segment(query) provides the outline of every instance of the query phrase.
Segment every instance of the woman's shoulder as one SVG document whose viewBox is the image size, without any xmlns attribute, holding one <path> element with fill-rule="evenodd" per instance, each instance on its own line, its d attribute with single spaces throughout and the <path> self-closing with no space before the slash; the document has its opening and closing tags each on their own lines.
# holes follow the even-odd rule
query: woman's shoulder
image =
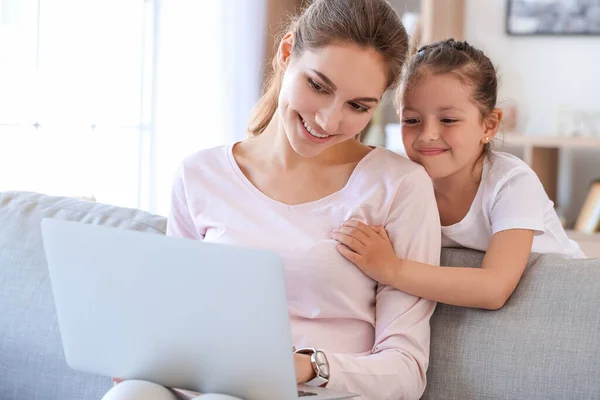
<svg viewBox="0 0 600 400">
<path fill-rule="evenodd" d="M 375 147 L 360 163 L 353 174 L 352 197 L 361 198 L 367 194 L 374 195 L 378 198 L 392 201 L 398 196 L 408 199 L 417 199 L 412 195 L 433 197 L 433 185 L 431 179 L 423 167 L 402 155 L 381 147 Z"/>
<path fill-rule="evenodd" d="M 430 178 L 423 166 L 411 160 L 405 156 L 387 149 L 380 147 L 376 147 L 371 151 L 367 172 L 376 179 L 383 178 L 388 178 L 396 182 L 406 180 L 425 180 L 430 183 Z"/>
<path fill-rule="evenodd" d="M 231 145 L 222 145 L 220 146 L 200 150 L 186 156 L 180 164 L 180 169 L 185 170 L 201 171 L 206 170 L 212 171 L 227 165 L 229 161 L 229 152 Z"/>
</svg>

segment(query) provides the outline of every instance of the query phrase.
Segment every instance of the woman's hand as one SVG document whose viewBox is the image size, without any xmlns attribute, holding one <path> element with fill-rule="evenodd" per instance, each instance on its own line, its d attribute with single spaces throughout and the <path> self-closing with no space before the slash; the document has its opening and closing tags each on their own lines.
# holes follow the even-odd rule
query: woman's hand
<svg viewBox="0 0 600 400">
<path fill-rule="evenodd" d="M 315 378 L 316 375 L 313 369 L 310 355 L 304 354 L 300 354 L 294 353 L 294 357 L 296 376 L 297 384 L 305 383 Z"/>
<path fill-rule="evenodd" d="M 397 257 L 386 231 L 383 227 L 371 227 L 357 220 L 350 220 L 343 223 L 341 227 L 334 230 L 331 234 L 331 238 L 339 242 L 336 248 L 340 254 L 358 266 L 367 275 L 380 283 L 387 285 L 393 284 L 395 271 L 402 261 Z"/>
</svg>

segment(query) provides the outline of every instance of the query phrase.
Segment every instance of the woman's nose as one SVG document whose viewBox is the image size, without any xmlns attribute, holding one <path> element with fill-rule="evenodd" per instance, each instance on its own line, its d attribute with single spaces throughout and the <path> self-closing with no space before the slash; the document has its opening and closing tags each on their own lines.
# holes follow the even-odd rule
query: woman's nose
<svg viewBox="0 0 600 400">
<path fill-rule="evenodd" d="M 316 121 L 323 130 L 328 134 L 334 134 L 338 130 L 342 116 L 342 108 L 338 105 L 332 103 L 329 107 L 320 109 L 316 115 Z"/>
</svg>

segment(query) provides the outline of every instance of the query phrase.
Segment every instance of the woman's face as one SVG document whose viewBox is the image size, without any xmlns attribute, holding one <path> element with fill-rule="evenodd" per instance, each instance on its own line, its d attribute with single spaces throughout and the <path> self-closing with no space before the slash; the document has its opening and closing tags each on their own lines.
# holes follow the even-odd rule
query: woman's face
<svg viewBox="0 0 600 400">
<path fill-rule="evenodd" d="M 363 130 L 369 121 L 386 88 L 386 69 L 378 54 L 371 50 L 348 44 L 329 45 L 313 51 L 307 50 L 298 56 L 291 56 L 293 41 L 293 35 L 288 34 L 283 40 L 278 53 L 279 66 L 285 71 L 279 98 L 279 112 L 288 140 L 295 152 L 305 157 L 313 157 L 339 143 L 353 138 Z"/>
</svg>

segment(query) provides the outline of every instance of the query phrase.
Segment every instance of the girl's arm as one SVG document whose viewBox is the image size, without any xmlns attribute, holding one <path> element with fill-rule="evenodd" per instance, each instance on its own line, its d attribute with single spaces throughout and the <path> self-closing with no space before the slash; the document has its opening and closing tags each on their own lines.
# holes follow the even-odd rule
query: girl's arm
<svg viewBox="0 0 600 400">
<path fill-rule="evenodd" d="M 534 230 L 514 229 L 502 231 L 493 235 L 483 261 L 481 268 L 455 267 L 446 267 L 426 264 L 414 261 L 400 259 L 395 254 L 384 228 L 373 228 L 356 221 L 347 221 L 343 227 L 334 233 L 333 237 L 343 245 L 339 247 L 340 253 L 354 263 L 372 278 L 412 295 L 452 305 L 496 310 L 501 309 L 516 287 L 527 264 L 533 242 Z"/>
<path fill-rule="evenodd" d="M 530 230 L 514 229 L 499 232 L 492 236 L 489 246 L 480 268 L 456 267 L 441 267 L 429 265 L 407 260 L 397 260 L 398 267 L 394 268 L 392 285 L 403 291 L 447 304 L 495 310 L 502 308 L 516 287 L 521 278 L 528 261 L 534 236 L 534 232 Z"/>
</svg>

